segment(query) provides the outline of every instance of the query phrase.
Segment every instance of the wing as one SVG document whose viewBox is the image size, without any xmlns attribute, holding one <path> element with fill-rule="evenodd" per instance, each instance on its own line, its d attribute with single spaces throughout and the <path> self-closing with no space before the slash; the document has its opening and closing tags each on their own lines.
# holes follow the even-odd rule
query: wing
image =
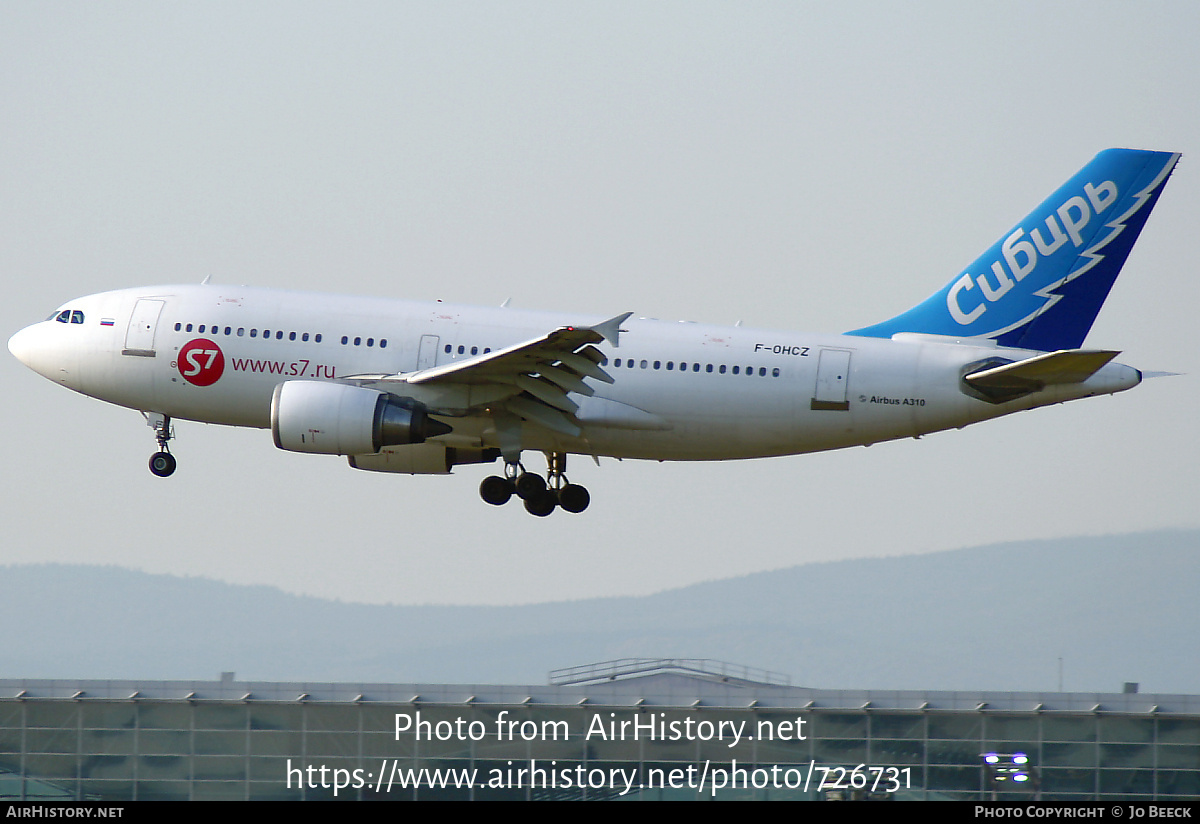
<svg viewBox="0 0 1200 824">
<path fill-rule="evenodd" d="M 590 327 L 564 326 L 531 340 L 471 358 L 414 372 L 383 378 L 378 382 L 394 386 L 389 390 L 403 395 L 398 383 L 433 389 L 454 386 L 490 390 L 470 392 L 471 396 L 487 399 L 486 406 L 494 411 L 505 411 L 564 435 L 575 437 L 580 434 L 580 427 L 574 417 L 579 405 L 568 396 L 569 392 L 591 397 L 595 391 L 582 380 L 589 377 L 610 384 L 615 380 L 600 367 L 607 358 L 593 345 L 604 341 L 619 346 L 620 325 L 631 316 L 630 311 Z"/>
</svg>

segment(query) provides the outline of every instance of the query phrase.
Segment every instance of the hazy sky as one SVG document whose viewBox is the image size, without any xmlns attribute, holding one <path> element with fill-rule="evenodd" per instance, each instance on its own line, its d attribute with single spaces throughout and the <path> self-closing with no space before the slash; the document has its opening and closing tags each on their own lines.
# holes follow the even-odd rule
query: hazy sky
<svg viewBox="0 0 1200 824">
<path fill-rule="evenodd" d="M 916 3 L 583 3 L 7 2 L 0 6 L 0 264 L 9 297 L 0 303 L 3 338 L 80 294 L 158 283 L 213 281 L 532 308 L 841 333 L 891 316 L 932 294 L 1101 149 L 1117 145 L 1185 153 L 1087 342 L 1138 368 L 1189 373 L 1147 382 L 1129 393 L 1038 410 L 956 432 L 820 455 L 718 465 L 572 459 L 570 476 L 593 492 L 589 511 L 534 519 L 518 505 L 487 507 L 475 489 L 492 467 L 461 467 L 449 478 L 356 473 L 340 458 L 282 453 L 266 433 L 179 422 L 173 446 L 181 469 L 165 481 L 145 469 L 155 441 L 138 414 L 74 394 L 0 356 L 3 493 L 0 564 L 50 561 L 113 564 L 367 602 L 514 603 L 639 593 L 812 561 L 930 551 L 1006 540 L 1197 525 L 1200 302 L 1195 249 L 1200 202 L 1200 5 L 1194 2 Z"/>
</svg>

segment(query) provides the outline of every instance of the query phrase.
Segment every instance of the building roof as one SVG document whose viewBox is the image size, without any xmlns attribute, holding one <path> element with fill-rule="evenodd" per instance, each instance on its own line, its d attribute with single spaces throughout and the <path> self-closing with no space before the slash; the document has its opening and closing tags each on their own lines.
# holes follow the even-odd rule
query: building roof
<svg viewBox="0 0 1200 824">
<path fill-rule="evenodd" d="M 987 712 L 1101 714 L 1154 714 L 1176 716 L 1200 716 L 1200 696 L 1175 694 L 946 691 L 830 690 L 730 680 L 725 682 L 706 676 L 683 672 L 660 672 L 596 683 L 569 685 L 411 684 L 240 681 L 228 674 L 219 680 L 196 681 L 31 679 L 0 679 L 0 701 L 46 699 L 223 702 L 283 702 L 460 705 L 515 705 L 686 708 L 753 708 L 761 710 Z"/>
</svg>

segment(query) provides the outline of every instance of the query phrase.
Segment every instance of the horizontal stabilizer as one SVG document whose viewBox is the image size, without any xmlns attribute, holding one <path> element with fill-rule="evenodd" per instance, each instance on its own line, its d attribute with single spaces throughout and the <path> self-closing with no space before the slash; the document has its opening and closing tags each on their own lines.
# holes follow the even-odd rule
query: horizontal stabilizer
<svg viewBox="0 0 1200 824">
<path fill-rule="evenodd" d="M 1100 350 L 1060 350 L 1024 360 L 991 367 L 964 376 L 963 380 L 970 386 L 994 402 L 1000 403 L 1044 389 L 1047 385 L 1083 383 L 1120 353 L 1116 351 Z"/>
</svg>

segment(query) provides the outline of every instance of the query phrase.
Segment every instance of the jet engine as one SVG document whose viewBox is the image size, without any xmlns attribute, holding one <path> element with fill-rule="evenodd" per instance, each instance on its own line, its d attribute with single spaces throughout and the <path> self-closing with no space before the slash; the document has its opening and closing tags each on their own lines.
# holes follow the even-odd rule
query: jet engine
<svg viewBox="0 0 1200 824">
<path fill-rule="evenodd" d="M 352 468 L 369 471 L 414 474 L 449 474 L 454 465 L 494 462 L 501 456 L 497 448 L 482 448 L 478 449 L 450 447 L 439 442 L 382 449 L 378 454 L 348 456 L 348 462 Z"/>
<path fill-rule="evenodd" d="M 416 401 L 353 385 L 316 381 L 286 381 L 276 386 L 272 398 L 271 427 L 275 445 L 284 450 L 308 453 L 348 455 L 373 454 L 388 446 L 423 443 L 427 438 L 451 432 L 451 426 L 429 418 L 426 407 Z"/>
</svg>

